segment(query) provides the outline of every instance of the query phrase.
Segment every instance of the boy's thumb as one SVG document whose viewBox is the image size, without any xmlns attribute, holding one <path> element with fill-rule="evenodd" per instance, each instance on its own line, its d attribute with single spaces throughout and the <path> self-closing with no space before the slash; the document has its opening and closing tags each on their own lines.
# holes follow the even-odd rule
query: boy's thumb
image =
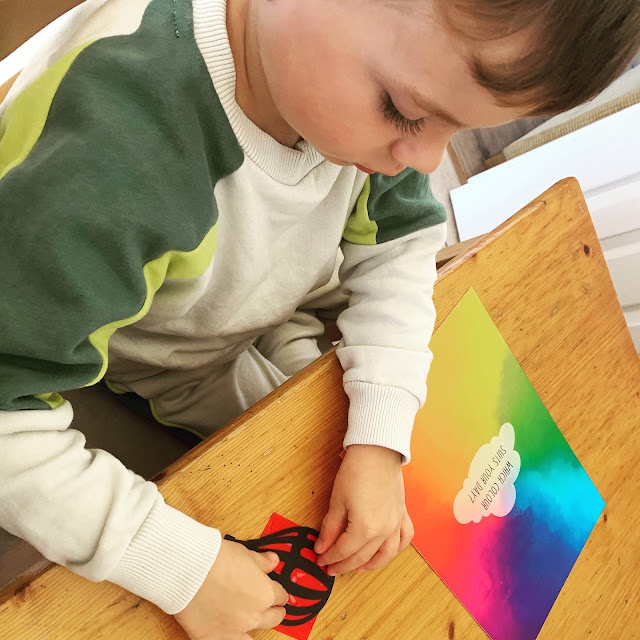
<svg viewBox="0 0 640 640">
<path fill-rule="evenodd" d="M 330 508 L 323 521 L 319 536 L 314 546 L 314 551 L 319 555 L 326 552 L 338 539 L 346 523 L 346 512 L 341 509 Z"/>
<path fill-rule="evenodd" d="M 277 566 L 280 561 L 279 557 L 276 553 L 272 551 L 257 553 L 259 566 L 266 573 L 271 573 Z"/>
</svg>

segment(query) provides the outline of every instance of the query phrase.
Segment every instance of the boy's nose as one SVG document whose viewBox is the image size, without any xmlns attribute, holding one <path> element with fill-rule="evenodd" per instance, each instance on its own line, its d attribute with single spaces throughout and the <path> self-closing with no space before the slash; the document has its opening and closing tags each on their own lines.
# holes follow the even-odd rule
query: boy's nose
<svg viewBox="0 0 640 640">
<path fill-rule="evenodd" d="M 408 166 L 421 173 L 428 174 L 432 173 L 436 170 L 440 163 L 452 135 L 441 135 L 436 138 L 432 138 L 422 135 L 413 138 L 409 138 L 398 141 L 392 148 L 392 154 L 395 159 L 404 166 Z"/>
</svg>

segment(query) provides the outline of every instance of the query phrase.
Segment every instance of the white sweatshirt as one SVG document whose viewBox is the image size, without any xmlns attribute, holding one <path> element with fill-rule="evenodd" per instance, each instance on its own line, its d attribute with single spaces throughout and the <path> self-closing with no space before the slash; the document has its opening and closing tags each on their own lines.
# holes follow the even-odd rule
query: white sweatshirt
<svg viewBox="0 0 640 640">
<path fill-rule="evenodd" d="M 90 579 L 113 581 L 173 614 L 183 609 L 200 587 L 220 548 L 220 533 L 167 506 L 154 484 L 134 474 L 107 452 L 85 449 L 84 437 L 72 427 L 72 409 L 61 393 L 109 378 L 117 380 L 231 360 L 259 336 L 286 322 L 309 294 L 329 282 L 339 247 L 345 254 L 339 277 L 350 303 L 337 322 L 344 337 L 338 350 L 351 407 L 345 444 L 375 444 L 399 451 L 407 462 L 414 415 L 425 398 L 430 355 L 428 347 L 435 316 L 432 301 L 436 252 L 445 242 L 444 210 L 431 196 L 428 177 L 409 170 L 391 179 L 329 164 L 305 141 L 292 148 L 283 147 L 248 120 L 235 102 L 235 71 L 226 31 L 225 0 L 94 0 L 96 10 L 71 23 L 63 43 L 42 55 L 21 75 L 0 112 L 0 526 L 30 542 L 48 558 Z"/>
</svg>

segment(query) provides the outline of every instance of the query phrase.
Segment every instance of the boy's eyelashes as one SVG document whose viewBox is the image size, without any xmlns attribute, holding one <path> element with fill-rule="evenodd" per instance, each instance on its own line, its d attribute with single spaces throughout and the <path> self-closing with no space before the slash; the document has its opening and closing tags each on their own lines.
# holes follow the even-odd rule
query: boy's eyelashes
<svg viewBox="0 0 640 640">
<path fill-rule="evenodd" d="M 416 135 L 421 131 L 424 123 L 424 118 L 413 120 L 407 118 L 399 112 L 388 92 L 384 91 L 382 98 L 382 110 L 384 119 L 395 124 L 399 131 L 406 135 Z"/>
</svg>

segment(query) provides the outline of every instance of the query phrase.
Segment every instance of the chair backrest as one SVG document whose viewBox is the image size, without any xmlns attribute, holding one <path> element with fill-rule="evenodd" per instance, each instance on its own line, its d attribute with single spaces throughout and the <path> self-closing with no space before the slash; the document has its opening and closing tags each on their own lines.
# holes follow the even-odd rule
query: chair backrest
<svg viewBox="0 0 640 640">
<path fill-rule="evenodd" d="M 0 0 L 0 61 L 5 58 L 22 44 L 51 22 L 75 6 L 80 4 L 82 0 Z M 16 77 L 0 86 L 0 102 L 4 98 Z"/>
<path fill-rule="evenodd" d="M 2 60 L 41 29 L 61 15 L 82 2 L 79 0 L 0 0 L 0 60 Z"/>
</svg>

